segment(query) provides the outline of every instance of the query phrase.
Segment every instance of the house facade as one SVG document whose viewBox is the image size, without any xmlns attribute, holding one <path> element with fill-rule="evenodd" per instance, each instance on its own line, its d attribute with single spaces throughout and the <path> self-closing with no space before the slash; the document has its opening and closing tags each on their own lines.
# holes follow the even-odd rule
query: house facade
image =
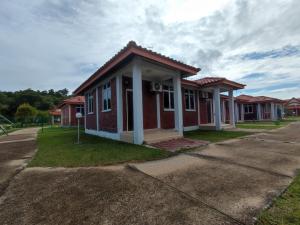
<svg viewBox="0 0 300 225">
<path fill-rule="evenodd" d="M 262 96 L 261 96 L 239 95 L 241 96 L 236 97 L 236 103 L 235 107 L 236 109 L 236 115 L 237 121 L 249 121 L 253 120 L 257 121 L 266 120 L 270 120 L 274 121 L 279 119 L 283 119 L 284 113 L 283 101 L 279 99 L 263 96 Z"/>
<path fill-rule="evenodd" d="M 221 93 L 227 93 L 226 97 L 228 118 L 227 122 L 234 127 L 235 123 L 234 102 L 233 91 L 244 87 L 244 85 L 219 77 L 208 77 L 192 81 L 185 79 L 200 72 L 200 69 L 175 60 L 142 47 L 131 41 L 131 42 L 100 68 L 73 92 L 77 95 L 85 95 L 85 132 L 99 136 L 141 144 L 145 142 L 150 142 L 151 137 L 158 140 L 161 134 L 167 134 L 171 137 L 181 137 L 184 130 L 191 130 L 203 127 L 220 130 L 226 121 L 222 117 L 222 98 Z"/>
<path fill-rule="evenodd" d="M 284 101 L 284 106 L 286 114 L 290 116 L 300 116 L 300 98 L 292 98 Z"/>
<path fill-rule="evenodd" d="M 72 97 L 65 100 L 59 105 L 59 109 L 61 110 L 61 117 L 60 122 L 61 120 L 61 126 L 66 127 L 78 126 L 78 122 L 76 117 L 76 113 L 82 113 L 83 117 L 83 118 L 80 119 L 80 125 L 83 126 L 84 126 L 84 117 L 85 113 L 84 106 L 85 98 L 82 96 L 74 96 L 76 97 Z"/>
<path fill-rule="evenodd" d="M 56 125 L 61 124 L 61 109 L 53 109 L 49 111 L 49 112 L 51 119 L 51 125 Z"/>
</svg>

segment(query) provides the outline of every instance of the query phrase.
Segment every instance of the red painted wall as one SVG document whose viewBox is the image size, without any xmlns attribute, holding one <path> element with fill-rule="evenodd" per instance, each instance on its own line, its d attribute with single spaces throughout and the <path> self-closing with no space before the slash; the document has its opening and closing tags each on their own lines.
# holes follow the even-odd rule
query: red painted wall
<svg viewBox="0 0 300 225">
<path fill-rule="evenodd" d="M 61 108 L 62 116 L 63 114 L 62 126 L 77 126 L 76 111 L 76 107 L 79 105 L 72 105 L 66 104 Z M 81 118 L 80 121 L 80 125 L 83 126 L 84 124 L 84 118 Z M 71 111 L 71 122 L 70 124 L 69 117 L 69 108 Z"/>
<path fill-rule="evenodd" d="M 142 90 L 143 88 L 143 121 L 144 129 L 152 129 L 157 128 L 157 123 L 156 102 L 156 95 L 154 92 L 150 91 L 151 89 L 151 82 L 147 81 L 143 81 L 142 86 L 143 84 Z M 127 132 L 127 118 L 126 97 L 126 89 L 131 89 L 132 91 L 132 78 L 128 77 L 123 77 L 123 86 L 122 84 L 123 90 L 122 89 L 123 95 L 123 130 Z"/>
<path fill-rule="evenodd" d="M 111 81 L 111 110 L 106 112 L 103 112 L 102 98 L 102 92 L 103 86 L 99 87 L 98 94 L 98 98 L 99 104 L 98 102 L 99 110 L 99 130 L 117 133 L 117 108 L 116 89 L 116 80 L 114 77 Z"/>
<path fill-rule="evenodd" d="M 87 95 L 86 95 L 85 99 L 86 105 L 85 103 L 86 110 L 85 108 L 86 114 L 86 128 L 89 129 L 96 130 L 97 126 L 96 128 L 96 91 L 94 90 L 93 89 L 92 93 L 94 97 L 94 105 L 93 109 L 94 109 L 92 114 L 88 114 L 88 102 Z"/>
<path fill-rule="evenodd" d="M 195 92 L 195 111 L 187 111 L 186 108 L 184 92 L 185 89 L 188 89 L 188 87 L 184 88 L 182 88 L 182 99 L 183 121 L 184 127 L 193 126 L 199 125 L 198 124 L 198 100 L 197 96 L 198 96 Z"/>
</svg>

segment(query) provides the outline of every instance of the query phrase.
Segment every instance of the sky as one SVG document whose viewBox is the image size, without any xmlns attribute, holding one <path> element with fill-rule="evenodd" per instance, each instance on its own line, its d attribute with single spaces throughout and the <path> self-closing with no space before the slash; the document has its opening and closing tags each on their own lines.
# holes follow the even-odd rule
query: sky
<svg viewBox="0 0 300 225">
<path fill-rule="evenodd" d="M 193 79 L 197 79 L 205 76 L 220 76 L 248 85 L 245 89 L 234 94 L 265 95 L 280 98 L 300 97 L 300 0 L 209 0 L 194 1 L 190 0 L 137 0 L 133 1 L 115 0 L 12 0 L 8 1 L 0 1 L 0 91 L 12 91 L 29 88 L 36 90 L 60 89 L 67 88 L 72 92 L 95 71 L 129 42 L 133 40 L 138 44 L 202 69 Z"/>
</svg>

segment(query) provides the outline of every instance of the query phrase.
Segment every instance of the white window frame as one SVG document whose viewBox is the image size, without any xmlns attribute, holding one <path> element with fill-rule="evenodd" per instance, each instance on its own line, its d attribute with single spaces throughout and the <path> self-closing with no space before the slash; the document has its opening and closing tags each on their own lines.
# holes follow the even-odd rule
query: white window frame
<svg viewBox="0 0 300 225">
<path fill-rule="evenodd" d="M 184 89 L 184 93 L 185 109 L 187 111 L 196 111 L 195 98 L 195 91 L 190 89 Z M 191 97 L 193 97 L 193 104 L 194 108 L 191 107 Z M 188 106 L 186 103 L 186 95 L 188 98 Z"/>
<path fill-rule="evenodd" d="M 102 87 L 102 112 L 107 112 L 111 111 L 111 83 L 109 80 L 108 82 L 104 83 L 104 85 Z M 110 107 L 108 107 L 108 100 L 110 101 L 110 105 L 109 105 Z M 106 99 L 106 109 L 104 103 Z"/>
<path fill-rule="evenodd" d="M 79 105 L 75 107 L 76 111 L 77 114 L 78 112 L 78 108 L 79 110 L 79 111 L 83 116 L 84 114 L 84 106 L 80 105 Z"/>
<path fill-rule="evenodd" d="M 87 99 L 88 105 L 88 114 L 93 114 L 94 112 L 94 98 L 93 93 L 88 93 Z"/>
<path fill-rule="evenodd" d="M 245 105 L 244 106 L 244 113 L 247 114 L 253 114 L 254 110 L 252 109 L 254 108 L 252 104 L 247 104 Z M 251 107 L 251 111 L 249 110 Z"/>
<path fill-rule="evenodd" d="M 163 84 L 163 102 L 164 111 L 174 111 L 175 106 L 174 91 L 173 85 L 169 84 Z M 165 104 L 164 97 L 165 93 L 169 94 L 168 95 L 169 101 L 169 107 L 167 108 L 166 109 Z M 173 92 L 173 109 L 171 106 L 171 98 Z M 164 86 L 167 86 L 167 91 L 165 88 L 164 90 Z"/>
</svg>

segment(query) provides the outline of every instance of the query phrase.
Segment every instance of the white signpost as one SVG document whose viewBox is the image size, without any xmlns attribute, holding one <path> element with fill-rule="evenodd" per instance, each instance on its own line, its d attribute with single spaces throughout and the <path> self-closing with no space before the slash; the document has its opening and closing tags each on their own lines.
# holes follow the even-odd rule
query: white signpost
<svg viewBox="0 0 300 225">
<path fill-rule="evenodd" d="M 82 113 L 76 113 L 76 116 L 78 124 L 78 131 L 77 144 L 80 144 L 80 120 L 82 117 Z"/>
</svg>

